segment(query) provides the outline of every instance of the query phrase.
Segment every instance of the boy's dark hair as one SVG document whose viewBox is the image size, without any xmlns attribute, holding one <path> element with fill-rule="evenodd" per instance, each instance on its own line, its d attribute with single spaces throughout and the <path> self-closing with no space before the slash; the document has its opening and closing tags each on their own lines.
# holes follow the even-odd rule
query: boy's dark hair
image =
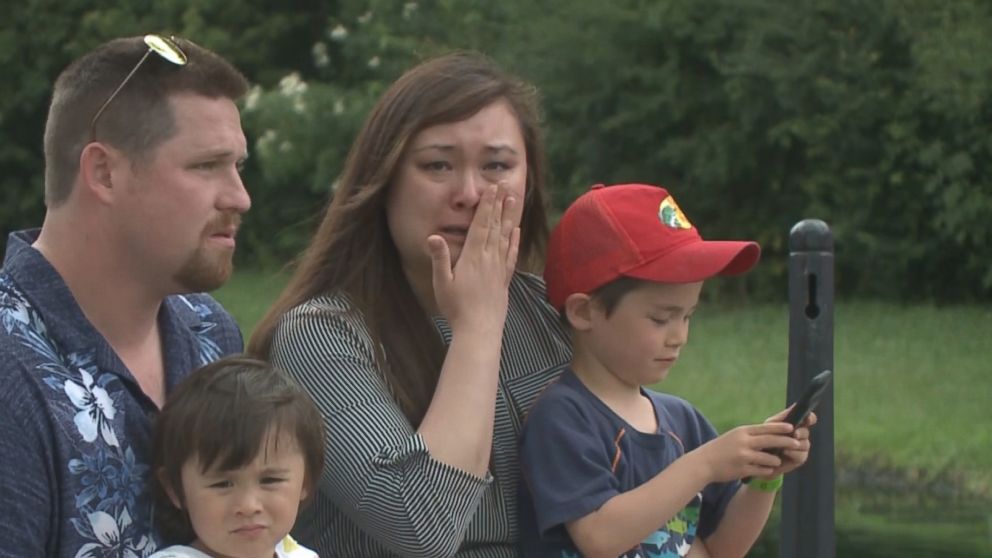
<svg viewBox="0 0 992 558">
<path fill-rule="evenodd" d="M 322 472 L 324 456 L 324 435 L 322 417 L 309 396 L 287 375 L 266 362 L 238 355 L 226 357 L 198 369 L 181 382 L 170 395 L 157 419 L 153 441 L 152 473 L 157 525 L 168 543 L 187 543 L 196 537 L 186 512 L 177 508 L 169 498 L 167 488 L 184 504 L 181 473 L 184 463 L 196 457 L 203 472 L 215 468 L 225 471 L 247 466 L 262 450 L 266 436 L 273 428 L 277 434 L 291 433 L 303 456 L 305 467 L 304 488 L 310 497 Z"/>
<path fill-rule="evenodd" d="M 624 296 L 628 294 L 647 281 L 631 277 L 622 276 L 598 288 L 590 294 L 591 299 L 602 306 L 607 317 L 611 315 Z M 571 324 L 568 319 L 565 307 L 560 312 L 560 317 L 562 322 L 566 327 L 571 328 Z"/>
</svg>

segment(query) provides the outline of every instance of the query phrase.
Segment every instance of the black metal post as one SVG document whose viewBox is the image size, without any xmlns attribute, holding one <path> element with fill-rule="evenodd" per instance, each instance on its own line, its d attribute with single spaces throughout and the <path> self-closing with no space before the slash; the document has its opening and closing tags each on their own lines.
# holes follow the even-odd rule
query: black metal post
<svg viewBox="0 0 992 558">
<path fill-rule="evenodd" d="M 826 369 L 833 369 L 833 301 L 834 287 L 832 234 L 827 224 L 820 220 L 808 219 L 796 224 L 790 232 L 789 281 L 790 308 L 787 404 L 795 402 L 814 375 Z M 835 370 L 833 381 L 824 393 L 816 410 L 818 422 L 812 430 L 812 447 L 807 464 L 786 476 L 782 492 L 780 558 L 835 558 L 834 515 L 834 444 L 833 387 L 839 378 Z"/>
</svg>

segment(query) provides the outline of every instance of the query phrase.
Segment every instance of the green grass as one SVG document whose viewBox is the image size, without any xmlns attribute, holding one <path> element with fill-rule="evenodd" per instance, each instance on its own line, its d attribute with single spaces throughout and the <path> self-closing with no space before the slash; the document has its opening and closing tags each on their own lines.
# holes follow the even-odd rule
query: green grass
<svg viewBox="0 0 992 558">
<path fill-rule="evenodd" d="M 264 271 L 238 269 L 227 283 L 212 295 L 231 313 L 241 328 L 246 342 L 257 323 L 282 290 L 288 280 L 288 274 L 281 271 Z"/>
<path fill-rule="evenodd" d="M 840 303 L 835 308 L 834 386 L 835 390 L 835 449 L 843 466 L 895 467 L 909 477 L 925 482 L 936 479 L 955 480 L 968 491 L 988 495 L 992 486 L 992 428 L 989 421 L 992 390 L 989 342 L 992 338 L 992 308 L 912 306 L 868 302 Z M 691 400 L 722 430 L 742 423 L 759 421 L 783 406 L 786 388 L 788 343 L 788 306 L 784 304 L 728 309 L 703 305 L 695 316 L 689 345 L 676 368 L 659 388 Z"/>
<path fill-rule="evenodd" d="M 952 480 L 967 492 L 991 496 L 992 488 L 992 424 L 989 419 L 992 398 L 992 306 L 960 307 L 905 306 L 870 302 L 840 302 L 835 309 L 835 446 L 840 466 L 890 468 L 920 482 Z M 657 388 L 690 399 L 722 431 L 740 424 L 759 422 L 785 404 L 788 344 L 788 309 L 786 303 L 723 307 L 715 302 L 704 302 L 694 318 L 690 342 L 668 379 Z M 239 270 L 228 284 L 215 295 L 231 311 L 247 335 L 288 280 L 284 273 Z"/>
</svg>

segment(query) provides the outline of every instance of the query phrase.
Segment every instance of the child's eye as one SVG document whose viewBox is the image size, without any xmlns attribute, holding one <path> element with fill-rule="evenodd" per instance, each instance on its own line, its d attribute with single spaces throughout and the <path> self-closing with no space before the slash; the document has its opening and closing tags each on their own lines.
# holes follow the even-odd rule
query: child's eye
<svg viewBox="0 0 992 558">
<path fill-rule="evenodd" d="M 209 485 L 209 488 L 222 489 L 229 488 L 233 486 L 232 482 L 228 480 L 218 481 L 213 483 Z"/>
<path fill-rule="evenodd" d="M 261 479 L 262 484 L 276 484 L 284 481 L 287 479 L 280 477 L 273 477 L 265 477 Z"/>
<path fill-rule="evenodd" d="M 665 325 L 667 324 L 669 320 L 667 318 L 663 318 L 651 317 L 649 319 L 657 325 L 662 326 L 660 325 Z"/>
</svg>

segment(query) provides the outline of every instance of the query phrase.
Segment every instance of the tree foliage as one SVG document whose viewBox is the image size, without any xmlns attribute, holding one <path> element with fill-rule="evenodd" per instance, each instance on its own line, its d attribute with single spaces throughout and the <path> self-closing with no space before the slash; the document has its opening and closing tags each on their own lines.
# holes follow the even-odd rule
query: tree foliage
<svg viewBox="0 0 992 558">
<path fill-rule="evenodd" d="M 9 70 L 0 96 L 2 187 L 0 212 L 4 229 L 40 222 L 41 130 L 50 82 L 68 60 L 107 37 L 167 26 L 229 56 L 258 84 L 245 103 L 244 120 L 253 152 L 246 178 L 255 203 L 243 230 L 243 261 L 285 262 L 300 249 L 324 207 L 351 142 L 375 99 L 402 71 L 420 59 L 454 48 L 480 49 L 539 86 L 543 97 L 555 205 L 560 209 L 595 182 L 648 182 L 668 186 L 707 238 L 756 238 L 765 250 L 764 262 L 747 285 L 757 294 L 780 296 L 784 292 L 788 231 L 796 221 L 813 216 L 829 222 L 835 236 L 838 290 L 844 294 L 902 299 L 987 300 L 992 296 L 992 136 L 986 130 L 992 111 L 992 6 L 979 0 L 879 0 L 798 0 L 787 5 L 767 0 L 543 0 L 503 3 L 476 0 L 299 2 L 273 7 L 259 0 L 180 2 L 118 2 L 100 9 L 72 0 L 40 10 L 39 0 L 14 8 L 16 29 L 0 32 L 0 54 Z"/>
</svg>

